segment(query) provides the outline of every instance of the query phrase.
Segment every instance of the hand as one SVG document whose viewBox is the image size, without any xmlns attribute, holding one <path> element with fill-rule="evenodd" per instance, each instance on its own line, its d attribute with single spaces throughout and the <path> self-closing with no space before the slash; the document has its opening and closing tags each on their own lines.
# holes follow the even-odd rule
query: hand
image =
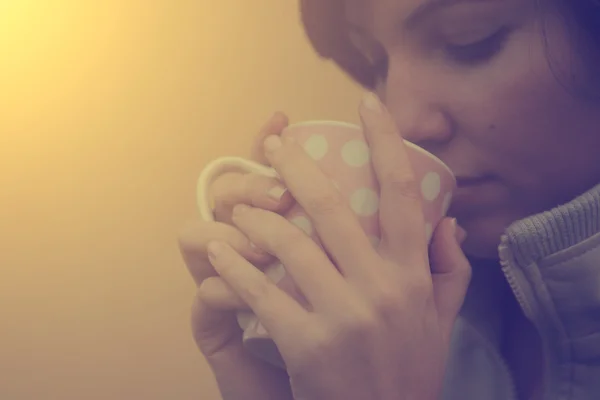
<svg viewBox="0 0 600 400">
<path fill-rule="evenodd" d="M 377 249 L 373 248 L 355 216 L 328 179 L 297 143 L 271 135 L 265 142 L 266 155 L 271 164 L 279 173 L 295 199 L 309 215 L 325 248 L 326 253 L 299 229 L 278 214 L 249 206 L 235 206 L 232 222 L 255 243 L 280 259 L 310 304 L 310 311 L 304 308 L 276 286 L 232 247 L 220 241 L 212 241 L 208 247 L 211 262 L 220 276 L 256 314 L 277 345 L 286 364 L 295 400 L 411 399 L 432 400 L 438 397 L 444 374 L 451 330 L 464 298 L 470 277 L 470 267 L 459 246 L 460 237 L 454 220 L 446 219 L 436 229 L 430 249 L 426 243 L 419 188 L 409 163 L 404 144 L 385 108 L 371 95 L 361 108 L 361 114 L 381 190 L 380 210 L 381 242 Z"/>
<path fill-rule="evenodd" d="M 258 267 L 263 267 L 274 261 L 273 257 L 263 251 L 252 248 L 249 239 L 237 229 L 230 225 L 232 207 L 240 202 L 275 212 L 285 212 L 293 203 L 291 196 L 287 192 L 278 200 L 281 190 L 275 189 L 280 182 L 255 174 L 227 173 L 216 180 L 211 188 L 214 200 L 216 222 L 193 221 L 180 234 L 179 241 L 182 254 L 187 266 L 199 289 L 192 309 L 192 325 L 195 341 L 212 368 L 224 400 L 292 400 L 288 377 L 285 372 L 270 366 L 247 354 L 242 345 L 242 335 L 234 312 L 248 307 L 217 275 L 207 258 L 206 247 L 209 240 L 220 240 L 225 242 L 240 255 Z M 255 161 L 267 164 L 262 149 L 262 142 L 266 136 L 280 133 L 287 124 L 286 116 L 277 112 L 257 136 L 252 157 Z"/>
</svg>

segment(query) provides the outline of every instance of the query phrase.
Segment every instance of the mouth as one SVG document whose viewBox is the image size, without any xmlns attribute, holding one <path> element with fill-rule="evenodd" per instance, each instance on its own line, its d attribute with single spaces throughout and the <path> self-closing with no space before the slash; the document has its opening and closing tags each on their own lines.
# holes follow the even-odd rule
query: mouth
<svg viewBox="0 0 600 400">
<path fill-rule="evenodd" d="M 490 176 L 477 176 L 473 177 L 463 176 L 456 176 L 457 188 L 467 188 L 481 185 L 490 182 L 493 178 Z"/>
</svg>

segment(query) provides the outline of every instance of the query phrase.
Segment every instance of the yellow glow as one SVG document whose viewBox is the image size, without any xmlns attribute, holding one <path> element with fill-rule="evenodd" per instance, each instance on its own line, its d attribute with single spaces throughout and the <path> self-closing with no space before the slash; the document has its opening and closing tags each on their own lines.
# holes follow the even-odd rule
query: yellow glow
<svg viewBox="0 0 600 400">
<path fill-rule="evenodd" d="M 288 112 L 293 120 L 331 118 L 358 121 L 355 111 L 360 93 L 334 67 L 315 58 L 299 26 L 296 0 L 45 0 L 0 0 L 0 322 L 0 399 L 114 400 L 141 398 L 147 400 L 216 398 L 216 387 L 191 338 L 187 316 L 194 289 L 176 248 L 176 233 L 184 221 L 197 215 L 194 194 L 199 169 L 211 158 L 226 154 L 245 154 L 259 125 L 277 108 Z"/>
</svg>

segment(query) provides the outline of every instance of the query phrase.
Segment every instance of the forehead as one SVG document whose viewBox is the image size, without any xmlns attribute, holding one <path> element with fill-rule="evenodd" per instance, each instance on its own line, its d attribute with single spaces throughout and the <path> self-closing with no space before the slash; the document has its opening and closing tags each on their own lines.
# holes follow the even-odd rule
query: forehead
<svg viewBox="0 0 600 400">
<path fill-rule="evenodd" d="M 381 21 L 387 18 L 396 18 L 400 20 L 406 20 L 426 13 L 438 9 L 453 5 L 464 3 L 480 3 L 501 2 L 507 0 L 344 0 L 344 15 L 347 21 L 351 24 L 366 29 L 373 28 Z"/>
</svg>

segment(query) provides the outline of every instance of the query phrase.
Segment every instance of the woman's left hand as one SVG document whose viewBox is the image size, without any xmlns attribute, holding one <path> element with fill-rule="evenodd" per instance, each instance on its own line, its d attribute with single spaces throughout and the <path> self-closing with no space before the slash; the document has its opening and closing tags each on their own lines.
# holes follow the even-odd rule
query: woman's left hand
<svg viewBox="0 0 600 400">
<path fill-rule="evenodd" d="M 234 209 L 233 223 L 256 244 L 279 258 L 310 304 L 311 310 L 307 310 L 276 286 L 261 272 L 226 244 L 214 242 L 209 245 L 210 258 L 217 272 L 258 317 L 276 344 L 287 366 L 296 400 L 388 400 L 408 399 L 431 400 L 438 398 L 444 374 L 451 330 L 464 298 L 470 277 L 470 267 L 460 248 L 455 220 L 445 219 L 440 223 L 428 248 L 420 199 L 420 187 L 415 180 L 402 139 L 385 107 L 371 95 L 361 106 L 361 115 L 380 187 L 380 213 L 381 241 L 377 248 L 373 247 L 354 214 L 330 181 L 297 143 L 272 136 L 265 141 L 266 155 L 296 200 L 310 217 L 328 254 L 298 228 L 276 213 L 240 205 Z"/>
</svg>

